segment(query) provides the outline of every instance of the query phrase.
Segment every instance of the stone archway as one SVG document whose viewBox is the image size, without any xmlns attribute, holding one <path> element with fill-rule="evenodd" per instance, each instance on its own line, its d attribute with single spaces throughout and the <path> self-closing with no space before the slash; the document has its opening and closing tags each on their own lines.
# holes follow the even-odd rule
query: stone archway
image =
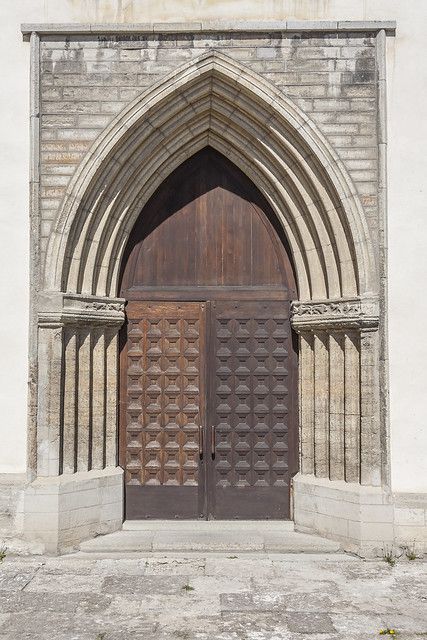
<svg viewBox="0 0 427 640">
<path fill-rule="evenodd" d="M 270 204 L 286 234 L 296 269 L 298 299 L 293 302 L 293 327 L 300 335 L 300 476 L 295 484 L 295 520 L 311 530 L 323 530 L 315 521 L 316 504 L 306 496 L 299 504 L 297 495 L 313 495 L 313 486 L 334 482 L 378 487 L 381 483 L 381 449 L 378 404 L 378 274 L 367 224 L 356 192 L 342 162 L 307 116 L 266 80 L 223 55 L 211 52 L 157 83 L 128 106 L 99 137 L 73 177 L 50 238 L 44 272 L 44 289 L 39 298 L 38 329 L 39 372 L 37 428 L 37 473 L 40 478 L 69 478 L 76 487 L 83 473 L 104 478 L 115 477 L 117 493 L 121 482 L 116 465 L 117 333 L 123 321 L 123 300 L 116 298 L 121 257 L 137 216 L 158 185 L 184 160 L 208 144 L 225 155 L 251 179 Z M 110 519 L 101 514 L 98 524 L 84 534 L 118 527 L 120 498 Z"/>
</svg>

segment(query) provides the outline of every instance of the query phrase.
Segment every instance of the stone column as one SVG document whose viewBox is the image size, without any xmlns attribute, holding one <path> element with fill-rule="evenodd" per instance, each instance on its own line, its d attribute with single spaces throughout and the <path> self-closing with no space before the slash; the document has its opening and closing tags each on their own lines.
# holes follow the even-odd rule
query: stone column
<svg viewBox="0 0 427 640">
<path fill-rule="evenodd" d="M 62 401 L 63 397 L 62 392 L 63 380 L 62 376 L 63 364 L 63 342 L 64 332 L 62 323 L 52 320 L 40 324 L 38 334 L 38 382 L 37 405 L 37 475 L 42 476 L 58 475 L 60 470 L 62 415 L 63 410 Z"/>
<path fill-rule="evenodd" d="M 118 387 L 117 336 L 124 319 L 124 300 L 54 293 L 41 295 L 39 303 L 42 308 L 38 315 L 39 347 L 38 355 L 37 478 L 27 487 L 24 498 L 24 532 L 29 538 L 43 540 L 47 552 L 68 549 L 87 537 L 117 529 L 121 526 L 123 499 L 122 470 L 117 467 L 117 401 Z"/>
<path fill-rule="evenodd" d="M 378 315 L 376 301 L 359 299 L 341 300 L 319 302 L 294 302 L 292 308 L 292 326 L 300 335 L 300 430 L 302 473 L 310 473 L 317 477 L 340 481 L 359 482 L 375 486 L 379 483 L 381 467 L 379 434 L 378 395 Z"/>
<path fill-rule="evenodd" d="M 310 474 L 314 473 L 314 343 L 313 335 L 309 333 L 302 333 L 299 338 L 299 430 L 300 452 L 300 469 L 303 474 Z"/>
<path fill-rule="evenodd" d="M 76 452 L 78 415 L 77 414 L 77 393 L 76 382 L 78 375 L 78 337 L 76 332 L 72 330 L 67 332 L 65 339 L 64 381 L 63 430 L 62 457 L 62 469 L 60 466 L 60 473 L 75 473 L 77 466 L 77 461 Z"/>
<path fill-rule="evenodd" d="M 344 443 L 345 465 L 344 463 L 345 471 L 344 479 L 348 482 L 353 482 L 358 483 L 360 480 L 360 368 L 359 364 L 360 354 L 360 335 L 357 331 L 346 330 L 344 334 L 344 387 L 345 429 Z"/>
<path fill-rule="evenodd" d="M 381 486 L 381 452 L 379 412 L 379 363 L 378 358 L 379 344 L 379 336 L 377 331 L 366 328 L 361 331 L 360 340 L 361 344 L 360 353 L 360 398 L 361 424 L 360 439 L 361 461 L 361 483 L 365 485 Z"/>
<path fill-rule="evenodd" d="M 320 331 L 314 333 L 314 437 L 314 472 L 317 477 L 329 477 L 329 365 L 328 336 L 326 332 Z"/>
<path fill-rule="evenodd" d="M 342 332 L 337 331 L 329 333 L 329 450 L 329 476 L 331 480 L 343 480 L 345 475 L 345 460 L 344 451 L 345 435 L 347 427 L 344 404 L 345 398 L 345 363 L 344 336 Z"/>
<path fill-rule="evenodd" d="M 379 325 L 378 302 L 372 298 L 355 298 L 320 302 L 295 302 L 292 306 L 292 326 L 300 335 L 300 419 L 301 471 L 293 478 L 294 512 L 295 527 L 324 535 L 340 541 L 346 549 L 364 553 L 377 552 L 384 545 L 393 540 L 392 508 L 387 487 L 381 487 L 382 452 L 379 407 Z"/>
</svg>

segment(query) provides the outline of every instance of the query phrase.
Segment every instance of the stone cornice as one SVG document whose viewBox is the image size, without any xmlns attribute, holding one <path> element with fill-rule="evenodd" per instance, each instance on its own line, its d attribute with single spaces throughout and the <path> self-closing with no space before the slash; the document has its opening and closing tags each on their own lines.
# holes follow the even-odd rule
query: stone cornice
<svg viewBox="0 0 427 640">
<path fill-rule="evenodd" d="M 59 35 L 92 34 L 101 35 L 169 33 L 217 32 L 371 32 L 385 31 L 389 35 L 395 35 L 396 21 L 264 21 L 219 21 L 185 22 L 178 23 L 170 22 L 138 23 L 133 24 L 113 23 L 98 24 L 94 23 L 33 23 L 21 25 L 21 31 L 25 38 L 34 33 L 41 35 Z"/>
<path fill-rule="evenodd" d="M 376 329 L 379 323 L 379 311 L 378 298 L 344 298 L 335 300 L 313 301 L 293 301 L 291 307 L 291 320 L 293 328 L 298 332 L 321 330 Z"/>
<path fill-rule="evenodd" d="M 42 307 L 38 314 L 38 325 L 42 327 L 58 327 L 66 325 L 79 325 L 83 327 L 88 325 L 95 326 L 121 326 L 124 321 L 124 310 L 125 300 L 120 298 L 102 298 L 94 296 L 89 296 L 54 293 L 40 295 L 40 302 L 39 306 Z"/>
</svg>

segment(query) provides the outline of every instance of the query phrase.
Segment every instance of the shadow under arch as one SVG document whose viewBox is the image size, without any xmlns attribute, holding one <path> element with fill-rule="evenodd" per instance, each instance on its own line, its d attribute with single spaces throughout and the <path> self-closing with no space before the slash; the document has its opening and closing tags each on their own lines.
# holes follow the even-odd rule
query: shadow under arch
<svg viewBox="0 0 427 640">
<path fill-rule="evenodd" d="M 224 156 L 210 146 L 206 146 L 184 162 L 168 176 L 151 197 L 140 214 L 129 237 L 121 262 L 118 295 L 125 297 L 128 286 L 135 286 L 137 279 L 135 272 L 144 243 L 156 229 L 167 223 L 179 210 L 209 192 L 220 189 L 234 193 L 239 198 L 246 200 L 266 230 L 277 258 L 282 283 L 287 289 L 288 296 L 294 300 L 297 296 L 295 270 L 291 258 L 291 252 L 286 235 L 276 216 L 265 198 L 241 170 Z M 236 237 L 234 250 L 239 251 L 238 243 L 242 239 Z M 191 184 L 190 191 L 179 186 Z M 262 216 L 257 215 L 257 211 L 262 211 Z M 182 251 L 187 251 L 188 246 L 184 246 Z M 145 209 L 151 213 L 144 215 Z M 144 277 L 140 278 L 143 285 Z M 155 251 L 158 247 L 152 247 Z M 263 284 L 268 284 L 266 280 Z"/>
</svg>

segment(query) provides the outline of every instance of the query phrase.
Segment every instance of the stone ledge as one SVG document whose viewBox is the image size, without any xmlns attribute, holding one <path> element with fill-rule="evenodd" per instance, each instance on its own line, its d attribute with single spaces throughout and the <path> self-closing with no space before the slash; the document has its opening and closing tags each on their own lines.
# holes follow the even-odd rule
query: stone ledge
<svg viewBox="0 0 427 640">
<path fill-rule="evenodd" d="M 378 32 L 383 30 L 389 35 L 395 35 L 396 21 L 234 21 L 203 21 L 201 22 L 187 22 L 177 23 L 173 22 L 126 24 L 119 24 L 109 23 L 103 24 L 89 23 L 85 24 L 73 23 L 25 23 L 21 25 L 21 33 L 27 37 L 33 33 L 40 35 L 106 34 L 130 33 L 128 34 L 214 32 L 359 32 Z"/>
<path fill-rule="evenodd" d="M 286 521 L 183 521 L 167 520 L 169 521 L 126 521 L 123 530 L 82 543 L 80 550 L 85 553 L 102 553 L 159 552 L 198 552 L 219 553 L 223 552 L 292 553 L 334 553 L 339 551 L 339 544 L 330 540 L 293 531 L 293 523 Z"/>
</svg>

